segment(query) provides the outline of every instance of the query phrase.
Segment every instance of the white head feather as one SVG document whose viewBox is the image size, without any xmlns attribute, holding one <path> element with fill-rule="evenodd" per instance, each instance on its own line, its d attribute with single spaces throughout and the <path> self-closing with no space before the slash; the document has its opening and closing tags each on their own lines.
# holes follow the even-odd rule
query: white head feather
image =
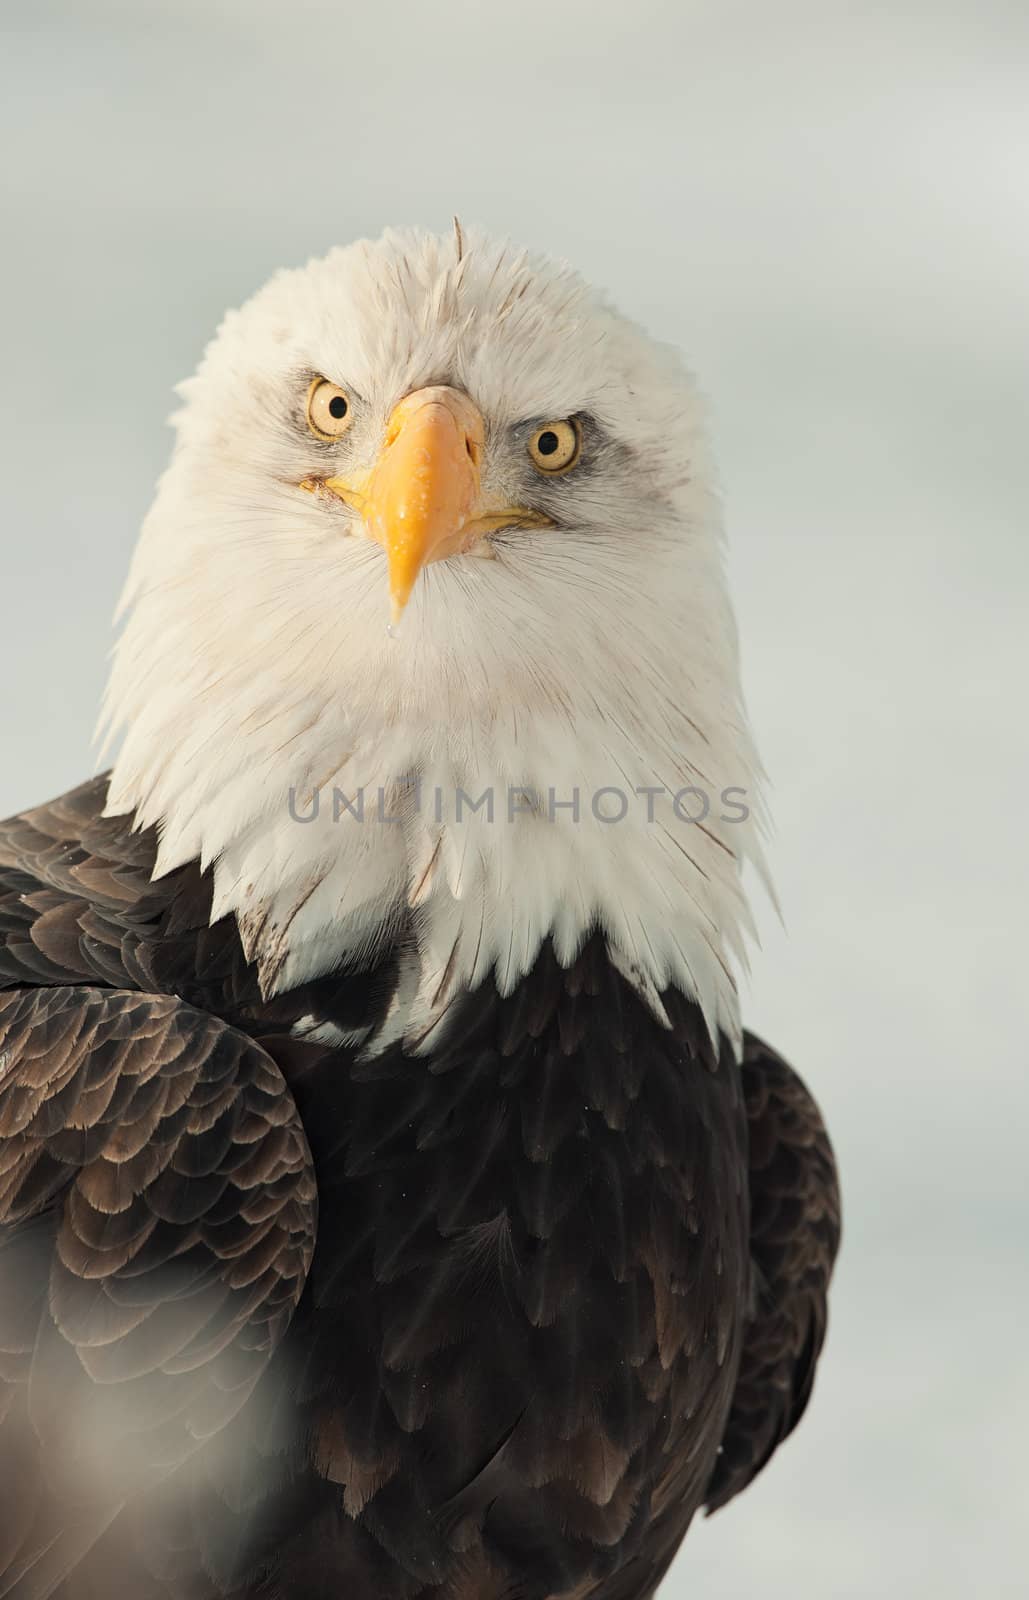
<svg viewBox="0 0 1029 1600">
<path fill-rule="evenodd" d="M 400 927 L 408 930 L 408 975 L 395 1029 L 422 1032 L 456 989 L 493 975 L 509 992 L 549 938 L 567 963 L 592 927 L 603 929 L 614 959 L 661 1015 L 659 992 L 674 984 L 699 1000 L 710 1028 L 739 1037 L 738 1001 L 731 970 L 750 922 L 739 874 L 746 858 L 759 861 L 760 775 L 741 706 L 734 624 L 726 592 L 719 514 L 697 396 L 674 356 L 612 310 L 569 267 L 522 253 L 477 232 L 452 238 L 405 231 L 358 243 L 274 278 L 240 311 L 229 314 L 182 394 L 177 447 L 146 520 L 122 603 L 127 619 L 116 652 L 105 713 L 111 736 L 124 732 L 107 808 L 160 826 L 159 874 L 197 857 L 214 868 L 214 916 L 234 913 L 267 993 L 369 956 Z M 373 463 L 392 407 L 411 390 L 441 382 L 466 390 L 487 421 L 482 485 L 555 515 L 556 528 L 510 528 L 491 537 L 495 561 L 459 554 L 423 571 L 396 641 L 386 636 L 386 557 L 379 545 L 352 537 L 353 513 L 297 487 L 305 477 Z M 581 467 L 552 482 L 535 472 L 525 446 L 532 424 L 576 414 L 590 419 Z M 347 387 L 355 421 L 338 446 L 317 442 L 304 425 L 304 399 L 313 373 Z M 519 788 L 541 796 L 543 812 L 527 813 Z M 494 808 L 469 806 L 491 789 Z"/>
</svg>

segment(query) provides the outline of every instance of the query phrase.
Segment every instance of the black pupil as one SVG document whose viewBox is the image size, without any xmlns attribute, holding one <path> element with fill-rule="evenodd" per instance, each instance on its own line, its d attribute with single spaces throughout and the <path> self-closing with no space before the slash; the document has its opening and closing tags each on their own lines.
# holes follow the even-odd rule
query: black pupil
<svg viewBox="0 0 1029 1600">
<path fill-rule="evenodd" d="M 335 395 L 330 401 L 328 407 L 329 412 L 332 417 L 339 420 L 346 416 L 348 408 L 347 401 L 343 395 Z"/>
<path fill-rule="evenodd" d="M 559 448 L 560 441 L 555 431 L 547 429 L 540 434 L 537 441 L 537 451 L 544 456 L 549 456 L 555 453 Z"/>
</svg>

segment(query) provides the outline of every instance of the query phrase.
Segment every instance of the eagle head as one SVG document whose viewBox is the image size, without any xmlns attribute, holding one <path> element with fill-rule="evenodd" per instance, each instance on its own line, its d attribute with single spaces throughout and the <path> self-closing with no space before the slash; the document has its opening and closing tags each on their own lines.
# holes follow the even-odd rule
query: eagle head
<svg viewBox="0 0 1029 1600">
<path fill-rule="evenodd" d="M 743 713 L 718 507 L 698 395 L 676 356 L 618 313 L 569 267 L 457 226 L 451 235 L 395 230 L 275 276 L 240 310 L 228 314 L 181 395 L 176 445 L 132 561 L 106 706 L 108 733 L 121 738 L 107 808 L 160 827 L 159 873 L 196 859 L 214 875 L 213 915 L 235 914 L 268 992 L 332 969 L 370 962 L 387 942 L 403 948 L 407 978 L 396 1026 L 407 1033 L 439 1012 L 454 989 L 492 979 L 507 993 L 547 942 L 568 963 L 593 930 L 658 1015 L 670 985 L 698 998 L 711 1031 L 739 1032 L 734 976 L 748 919 L 740 869 L 759 856 L 759 772 Z"/>
</svg>

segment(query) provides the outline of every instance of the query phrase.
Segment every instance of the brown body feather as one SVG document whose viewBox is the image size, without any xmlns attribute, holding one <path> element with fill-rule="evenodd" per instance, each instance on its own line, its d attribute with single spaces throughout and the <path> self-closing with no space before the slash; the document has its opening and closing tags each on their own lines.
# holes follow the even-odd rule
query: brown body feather
<svg viewBox="0 0 1029 1600">
<path fill-rule="evenodd" d="M 487 984 L 456 1002 L 447 1030 L 430 1056 L 408 1056 L 395 1044 L 368 1058 L 296 1037 L 302 1019 L 373 1031 L 389 1003 L 394 966 L 324 978 L 265 1003 L 230 919 L 209 928 L 210 884 L 193 866 L 151 883 L 155 839 L 102 816 L 103 779 L 0 828 L 0 1596 L 86 1600 L 120 1591 L 140 1600 L 317 1600 L 342 1594 L 406 1600 L 543 1600 L 556 1595 L 639 1600 L 653 1592 L 698 1508 L 723 1504 L 753 1477 L 802 1413 L 825 1328 L 825 1296 L 840 1229 L 834 1164 L 817 1108 L 789 1067 L 753 1039 L 740 1066 L 727 1046 L 712 1052 L 697 1008 L 675 992 L 664 996 L 673 1027 L 660 1027 L 592 939 L 568 970 L 548 950 L 510 998 Z"/>
</svg>

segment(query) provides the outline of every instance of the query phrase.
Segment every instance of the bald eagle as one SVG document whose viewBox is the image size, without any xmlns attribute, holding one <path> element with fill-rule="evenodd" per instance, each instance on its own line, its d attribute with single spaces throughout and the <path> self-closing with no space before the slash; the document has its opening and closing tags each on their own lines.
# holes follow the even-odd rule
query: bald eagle
<svg viewBox="0 0 1029 1600">
<path fill-rule="evenodd" d="M 568 268 L 457 227 L 451 236 L 394 231 L 279 275 L 223 324 L 182 394 L 176 449 L 145 523 L 127 584 L 105 715 L 118 754 L 106 775 L 0 825 L 0 1594 L 20 1600 L 341 1600 L 640 1600 L 654 1592 L 697 1510 L 723 1506 L 759 1472 L 805 1408 L 825 1330 L 827 1288 L 840 1233 L 836 1165 L 817 1107 L 789 1065 L 741 1027 L 736 979 L 750 925 L 741 871 L 761 864 L 761 776 L 743 711 L 715 493 L 697 397 L 674 356 L 617 313 Z"/>
</svg>

